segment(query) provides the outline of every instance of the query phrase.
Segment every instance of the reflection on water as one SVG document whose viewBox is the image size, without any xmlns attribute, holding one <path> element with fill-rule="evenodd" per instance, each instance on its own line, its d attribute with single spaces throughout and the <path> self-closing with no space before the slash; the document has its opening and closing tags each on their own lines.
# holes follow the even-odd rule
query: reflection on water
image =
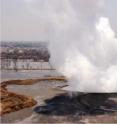
<svg viewBox="0 0 117 124">
<path fill-rule="evenodd" d="M 17 60 L 14 64 L 14 60 L 7 59 L 3 59 L 5 60 L 2 60 L 1 65 L 2 70 L 1 73 L 1 77 L 2 81 L 6 80 L 19 79 L 28 79 L 37 78 L 45 76 L 59 76 L 60 74 L 54 70 L 50 70 L 53 69 L 50 63 L 49 62 L 45 62 L 41 61 L 36 62 L 30 59 L 28 60 L 29 59 L 25 60 Z M 43 69 L 47 69 L 48 70 L 43 70 Z"/>
<path fill-rule="evenodd" d="M 30 69 L 28 70 L 33 69 L 52 69 L 52 65 L 48 62 L 42 61 L 44 60 L 36 61 L 35 61 L 31 59 L 2 59 L 1 62 L 1 69 L 4 69 L 2 70 L 7 69 L 13 69 L 17 71 L 17 70 L 22 69 Z"/>
</svg>

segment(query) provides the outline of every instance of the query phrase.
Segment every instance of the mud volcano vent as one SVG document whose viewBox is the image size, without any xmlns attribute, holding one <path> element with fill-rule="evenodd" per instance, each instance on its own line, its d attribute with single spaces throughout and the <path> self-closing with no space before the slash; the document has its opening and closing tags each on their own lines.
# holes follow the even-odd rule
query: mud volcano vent
<svg viewBox="0 0 117 124">
<path fill-rule="evenodd" d="M 68 94 L 69 93 L 65 93 L 54 97 L 50 99 L 45 100 L 45 105 L 41 106 L 37 106 L 34 110 L 36 113 L 54 115 L 62 116 L 62 115 L 66 116 L 64 115 L 94 115 L 112 113 L 117 112 L 117 99 L 115 101 L 114 98 L 117 98 L 117 95 L 116 93 L 110 94 L 112 93 L 93 93 L 83 94 L 81 93 L 77 95 L 73 95 L 71 98 Z"/>
</svg>

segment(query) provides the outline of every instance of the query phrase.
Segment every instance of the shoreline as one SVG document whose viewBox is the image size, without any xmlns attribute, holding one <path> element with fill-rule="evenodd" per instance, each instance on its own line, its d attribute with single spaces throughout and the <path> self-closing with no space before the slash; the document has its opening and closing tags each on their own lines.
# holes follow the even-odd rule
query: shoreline
<svg viewBox="0 0 117 124">
<path fill-rule="evenodd" d="M 39 83 L 41 81 L 53 81 L 51 80 L 58 81 L 65 81 L 65 78 L 63 76 L 57 77 L 58 76 L 54 77 L 45 77 L 36 79 L 32 79 L 16 80 L 10 80 L 1 82 L 0 88 L 1 92 L 0 90 L 1 94 L 1 111 L 0 113 L 1 115 L 4 114 L 20 110 L 20 109 L 24 109 L 24 108 L 33 106 L 38 102 L 34 100 L 34 98 L 29 97 L 31 96 L 21 95 L 21 94 L 9 91 L 7 87 L 9 85 L 32 85 L 38 82 Z M 13 104 L 17 101 L 15 101 L 16 99 L 21 101 L 20 104 L 16 103 L 18 104 Z M 10 102 L 9 103 L 9 104 L 6 103 Z"/>
<path fill-rule="evenodd" d="M 51 80 L 56 81 L 66 81 L 65 77 L 63 76 L 52 76 L 54 77 L 50 76 L 49 77 L 45 77 L 33 79 L 25 79 L 19 80 L 21 79 L 17 80 L 13 80 L 3 81 L 2 80 L 1 85 L 14 85 L 12 84 L 19 85 L 31 85 L 36 83 L 40 81 L 53 81 Z"/>
<path fill-rule="evenodd" d="M 25 123 L 48 123 L 46 122 L 52 123 L 50 122 L 57 123 L 70 122 L 72 123 L 81 122 L 85 123 L 86 121 L 89 122 L 95 123 L 96 122 L 117 122 L 117 113 L 108 113 L 108 112 L 101 114 L 96 114 L 98 115 L 92 114 L 81 115 L 79 114 L 80 110 L 77 107 L 81 105 L 82 107 L 81 103 L 79 104 L 79 100 L 77 104 L 77 99 L 75 99 L 71 97 L 69 98 L 68 96 L 63 99 L 64 100 L 56 99 L 58 100 L 57 103 L 55 102 L 53 98 L 59 96 L 60 99 L 66 91 L 60 90 L 58 89 L 66 85 L 66 82 L 61 82 L 64 80 L 60 80 L 53 80 L 57 78 L 43 77 L 47 79 L 40 78 L 36 79 L 18 80 L 12 80 L 8 83 L 2 83 L 2 86 L 6 86 L 6 87 L 10 93 L 11 91 L 17 94 L 23 94 L 27 96 L 29 95 L 30 96 L 38 103 L 34 105 L 34 106 L 26 108 L 20 109 L 20 110 L 5 114 L 2 117 L 2 123 L 12 123 L 16 122 Z M 35 109 L 36 107 L 38 112 L 38 107 L 45 106 L 46 106 L 50 105 L 45 102 L 49 99 L 55 106 L 59 104 L 60 106 L 56 107 L 59 109 L 54 110 L 53 113 L 57 113 L 57 111 L 60 115 L 53 114 L 49 113 L 48 115 L 36 112 L 35 113 Z M 115 94 L 115 98 L 114 95 L 112 94 L 109 95 L 113 95 L 113 97 L 115 100 L 116 103 L 114 104 L 117 104 L 117 94 Z M 73 114 L 71 110 L 77 111 L 76 113 L 74 112 Z M 77 109 L 73 108 L 76 106 L 73 105 L 79 105 L 77 106 L 76 107 Z M 81 101 L 82 102 L 84 101 L 84 97 Z M 61 112 L 59 113 L 60 110 L 64 112 Z M 35 80 L 38 80 L 36 83 Z M 70 113 L 71 112 L 70 116 L 68 113 Z M 63 113 L 65 113 L 67 113 L 65 115 Z M 114 100 L 112 99 L 111 99 L 112 101 Z M 92 103 L 91 100 L 90 103 Z M 68 108 L 68 109 L 66 108 L 67 106 Z M 51 80 L 46 80 L 49 79 Z M 95 101 L 95 96 L 94 99 Z"/>
</svg>

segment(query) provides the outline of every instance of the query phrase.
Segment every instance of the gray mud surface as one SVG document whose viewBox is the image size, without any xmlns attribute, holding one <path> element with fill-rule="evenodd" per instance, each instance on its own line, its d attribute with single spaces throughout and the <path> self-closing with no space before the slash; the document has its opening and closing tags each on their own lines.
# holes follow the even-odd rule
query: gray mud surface
<svg viewBox="0 0 117 124">
<path fill-rule="evenodd" d="M 109 108 L 115 110 L 117 109 L 117 94 L 106 94 L 106 98 L 104 93 L 99 95 L 95 94 L 82 95 L 84 96 L 82 97 L 69 97 L 69 93 L 65 91 L 59 90 L 58 86 L 63 86 L 67 84 L 65 82 L 55 81 L 43 81 L 45 82 L 41 82 L 31 85 L 10 85 L 7 87 L 9 91 L 22 94 L 29 96 L 32 96 L 38 103 L 34 106 L 30 108 L 26 108 L 19 111 L 18 111 L 3 115 L 1 118 L 1 122 L 4 123 L 66 123 L 74 123 L 79 122 L 86 123 L 90 122 L 105 123 L 117 123 L 117 112 L 109 111 L 104 111 L 99 109 L 100 107 L 104 107 Z M 102 97 L 97 98 L 101 95 Z"/>
</svg>

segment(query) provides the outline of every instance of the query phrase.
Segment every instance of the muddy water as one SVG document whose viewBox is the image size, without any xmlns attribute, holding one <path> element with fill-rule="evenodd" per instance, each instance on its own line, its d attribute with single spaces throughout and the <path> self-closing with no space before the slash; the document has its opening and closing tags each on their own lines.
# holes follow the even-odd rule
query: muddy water
<svg viewBox="0 0 117 124">
<path fill-rule="evenodd" d="M 65 85 L 65 84 L 64 82 L 56 81 L 41 81 L 39 82 L 35 83 L 37 84 L 29 85 L 11 85 L 7 86 L 8 90 L 11 91 L 12 91 L 19 94 L 24 94 L 28 96 L 28 95 L 36 98 L 36 97 L 40 96 L 41 97 L 47 97 L 48 94 L 50 96 L 56 93 L 57 92 L 59 92 L 59 90 L 57 90 L 53 89 L 59 86 Z"/>
<path fill-rule="evenodd" d="M 53 76 L 62 75 L 60 74 L 55 70 L 40 70 L 43 69 L 53 69 L 49 63 L 47 62 L 34 62 L 31 60 L 18 60 L 17 63 L 17 71 L 15 70 L 4 70 L 5 68 L 8 69 L 14 69 L 13 65 L 14 67 L 14 65 L 12 60 L 6 61 L 5 60 L 1 63 L 4 65 L 0 65 L 4 67 L 4 68 L 1 72 L 1 79 L 2 81 L 6 80 L 19 79 L 26 79 L 37 78 L 41 76 L 41 77 L 46 76 Z M 31 69 L 41 69 L 39 70 L 30 70 Z M 29 70 L 25 70 L 25 69 L 29 69 Z M 8 67 L 6 67 L 7 64 Z M 6 62 L 6 65 L 5 64 Z M 23 70 L 20 70 L 21 69 Z"/>
<path fill-rule="evenodd" d="M 2 70 L 1 73 L 1 81 L 9 80 L 18 79 L 32 79 L 41 77 L 46 76 L 57 76 L 62 75 L 54 70 L 29 70 L 17 71 L 17 72 L 13 70 Z"/>
</svg>

